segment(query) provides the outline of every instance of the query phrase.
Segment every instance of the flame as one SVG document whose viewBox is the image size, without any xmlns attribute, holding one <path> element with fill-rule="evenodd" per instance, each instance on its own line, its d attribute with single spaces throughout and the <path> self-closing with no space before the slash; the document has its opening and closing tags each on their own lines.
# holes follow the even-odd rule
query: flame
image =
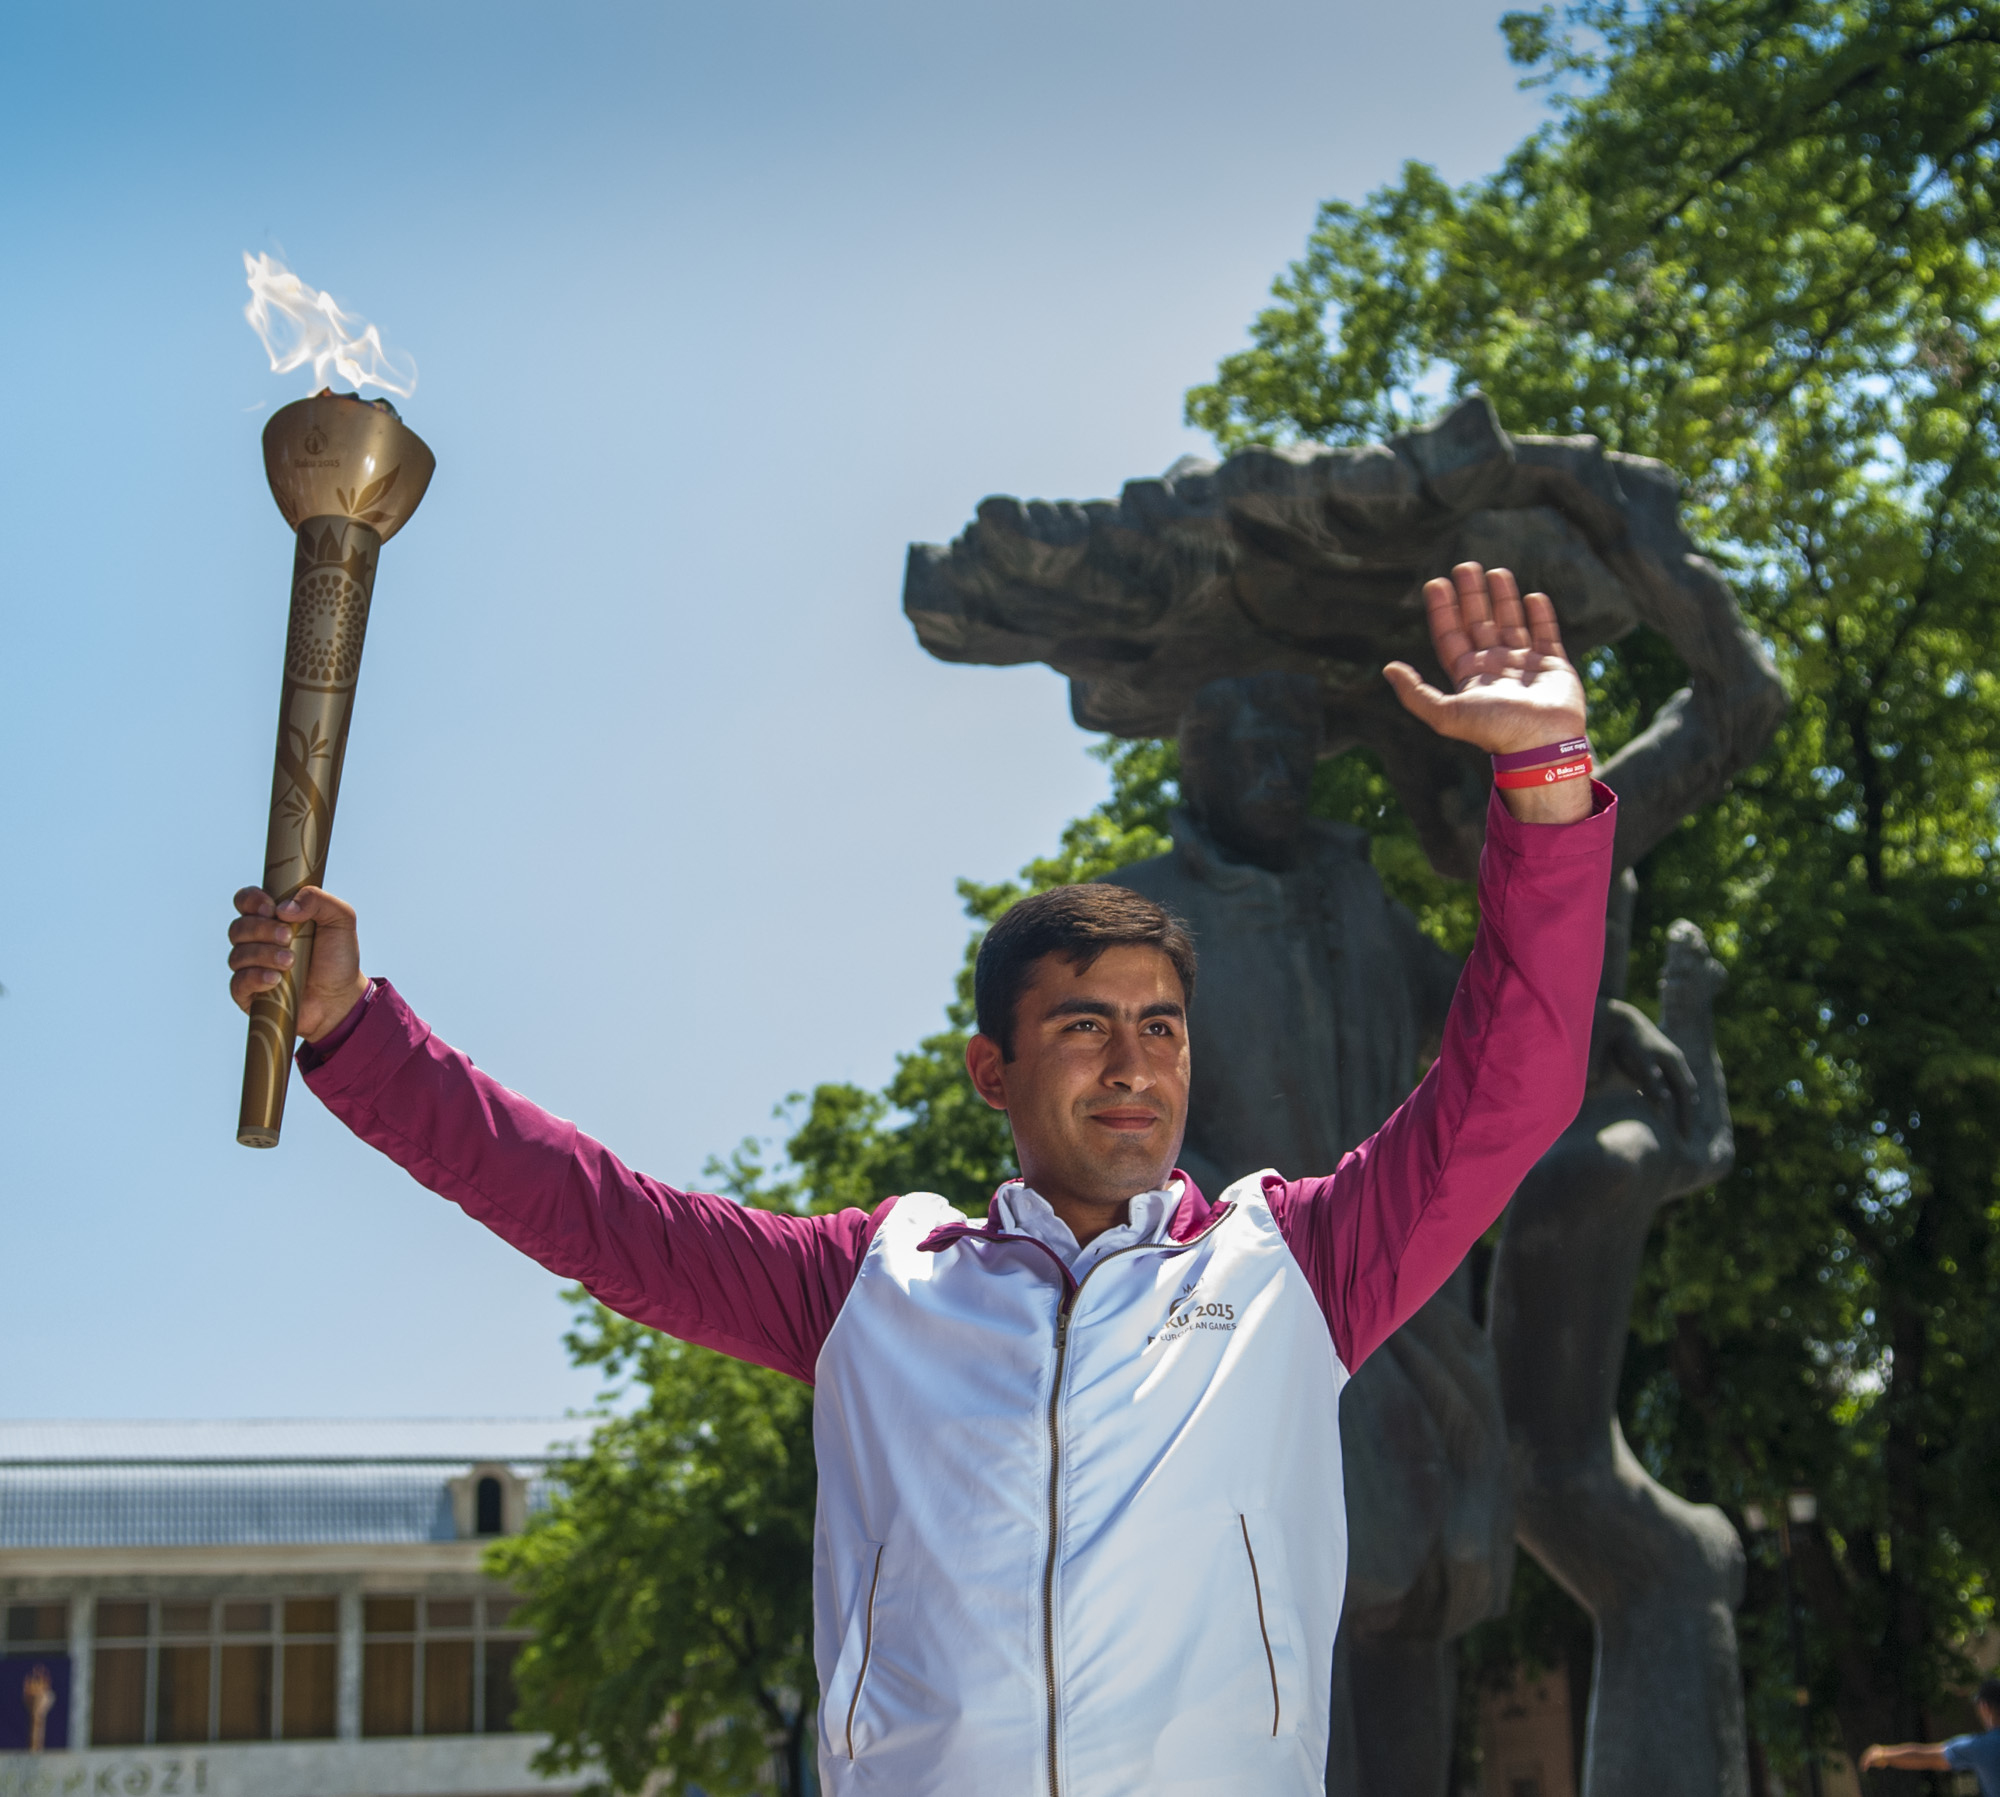
<svg viewBox="0 0 2000 1797">
<path fill-rule="evenodd" d="M 273 372 L 285 373 L 311 364 L 316 385 L 325 386 L 331 369 L 356 388 L 370 384 L 406 398 L 413 393 L 418 374 L 412 358 L 392 356 L 383 346 L 377 327 L 341 310 L 328 294 L 311 288 L 273 257 L 244 253 L 244 260 L 251 297 L 244 314 L 265 347 Z"/>
</svg>

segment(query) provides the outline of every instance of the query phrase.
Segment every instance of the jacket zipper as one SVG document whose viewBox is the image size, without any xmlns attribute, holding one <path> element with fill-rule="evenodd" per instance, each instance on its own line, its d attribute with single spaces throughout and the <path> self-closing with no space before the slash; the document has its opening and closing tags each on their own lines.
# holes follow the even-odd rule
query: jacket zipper
<svg viewBox="0 0 2000 1797">
<path fill-rule="evenodd" d="M 1239 1513 L 1239 1521 L 1249 1562 L 1257 1608 L 1260 1632 L 1266 1654 L 1273 1696 L 1273 1737 L 1277 1737 L 1281 1719 L 1281 1707 L 1274 1652 L 1271 1645 L 1261 1588 L 1261 1581 L 1247 1524 L 1247 1517 Z"/>
<path fill-rule="evenodd" d="M 872 1654 L 872 1632 L 873 1606 L 879 1582 L 880 1567 L 885 1547 L 878 1546 L 867 1601 L 864 1629 L 864 1645 L 863 1656 L 847 1715 L 845 1728 L 847 1756 L 850 1761 L 854 1760 L 853 1726 Z"/>
<path fill-rule="evenodd" d="M 1059 1492 L 1061 1468 L 1059 1411 L 1066 1360 L 1069 1324 L 1076 1291 L 1066 1294 L 1058 1313 L 1055 1368 L 1048 1414 L 1050 1461 L 1048 1509 L 1049 1533 L 1043 1583 L 1044 1654 L 1047 1697 L 1048 1797 L 1061 1797 L 1057 1763 L 1058 1723 L 1058 1692 L 1054 1640 L 1054 1590 L 1059 1538 Z"/>
<path fill-rule="evenodd" d="M 1234 1211 L 1234 1204 L 1220 1206 L 1203 1229 L 1185 1241 L 1143 1242 L 1104 1255 L 1067 1292 L 1058 1310 L 1055 1366 L 1048 1412 L 1050 1463 L 1048 1510 L 1049 1533 L 1043 1583 L 1044 1652 L 1047 1695 L 1048 1797 L 1061 1797 L 1057 1757 L 1058 1729 L 1058 1685 L 1054 1644 L 1054 1589 L 1059 1545 L 1061 1457 L 1060 1409 L 1066 1364 L 1068 1336 L 1074 1305 L 1088 1279 L 1112 1259 L 1139 1252 L 1166 1248 L 1178 1251 L 1197 1245 Z"/>
</svg>

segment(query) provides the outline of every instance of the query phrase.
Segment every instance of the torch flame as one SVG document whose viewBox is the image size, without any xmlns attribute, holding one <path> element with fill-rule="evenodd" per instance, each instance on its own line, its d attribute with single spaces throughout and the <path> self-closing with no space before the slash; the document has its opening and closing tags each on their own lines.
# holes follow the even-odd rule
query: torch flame
<svg viewBox="0 0 2000 1797">
<path fill-rule="evenodd" d="M 311 364 L 316 385 L 325 385 L 331 369 L 356 388 L 370 384 L 406 398 L 414 391 L 418 372 L 410 357 L 392 357 L 382 343 L 377 327 L 341 310 L 328 294 L 311 288 L 273 257 L 244 253 L 244 260 L 251 297 L 244 314 L 262 341 L 274 372 L 288 372 Z"/>
</svg>

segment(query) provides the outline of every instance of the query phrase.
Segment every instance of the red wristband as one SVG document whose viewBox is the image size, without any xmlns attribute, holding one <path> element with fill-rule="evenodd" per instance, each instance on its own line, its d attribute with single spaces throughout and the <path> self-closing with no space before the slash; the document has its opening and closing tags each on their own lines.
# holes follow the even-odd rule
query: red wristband
<svg viewBox="0 0 2000 1797">
<path fill-rule="evenodd" d="M 1586 738 L 1569 739 L 1528 750 L 1492 755 L 1490 759 L 1495 773 L 1503 773 L 1534 768 L 1588 754 L 1589 746 Z"/>
<path fill-rule="evenodd" d="M 1504 790 L 1519 790 L 1541 787 L 1590 776 L 1593 764 L 1589 754 L 1538 768 L 1495 773 L 1495 786 Z"/>
</svg>

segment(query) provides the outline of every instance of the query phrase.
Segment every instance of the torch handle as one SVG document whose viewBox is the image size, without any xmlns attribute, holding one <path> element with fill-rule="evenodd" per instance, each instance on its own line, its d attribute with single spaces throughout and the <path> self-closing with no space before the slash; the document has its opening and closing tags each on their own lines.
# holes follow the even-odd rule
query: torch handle
<svg viewBox="0 0 2000 1797">
<path fill-rule="evenodd" d="M 341 517 L 308 518 L 299 526 L 262 887 L 282 904 L 304 886 L 323 883 L 381 538 L 370 526 Z M 308 922 L 294 933 L 292 968 L 252 1002 L 237 1140 L 248 1147 L 274 1147 L 278 1143 L 293 1056 L 300 996 L 309 974 L 315 927 Z"/>
</svg>

